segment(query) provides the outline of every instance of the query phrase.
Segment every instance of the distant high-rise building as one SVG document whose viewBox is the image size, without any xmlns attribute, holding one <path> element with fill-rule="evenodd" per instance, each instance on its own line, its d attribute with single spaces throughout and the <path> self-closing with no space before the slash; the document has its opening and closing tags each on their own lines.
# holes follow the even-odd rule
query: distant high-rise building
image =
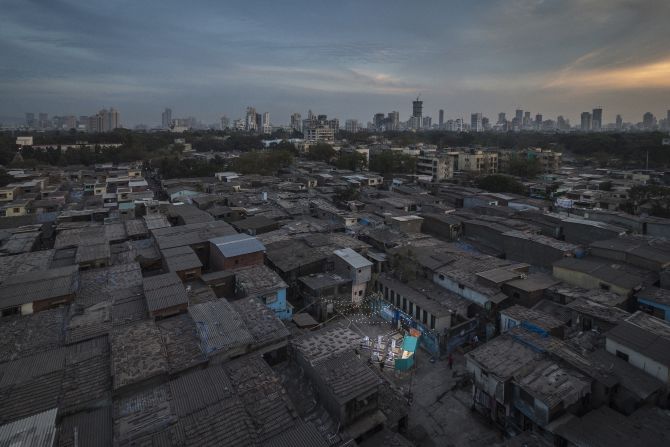
<svg viewBox="0 0 670 447">
<path fill-rule="evenodd" d="M 524 115 L 522 124 L 524 128 L 528 128 L 531 127 L 531 112 L 527 111 L 523 113 L 525 114 Z"/>
<path fill-rule="evenodd" d="M 30 128 L 34 128 L 35 126 L 35 114 L 33 113 L 26 113 L 25 116 L 25 125 Z"/>
<path fill-rule="evenodd" d="M 501 112 L 499 113 L 498 114 L 498 119 L 497 124 L 503 124 L 507 122 L 506 115 L 506 113 L 505 112 Z"/>
<path fill-rule="evenodd" d="M 622 117 L 619 113 L 616 117 L 616 128 L 617 130 L 621 130 L 623 127 L 623 122 Z"/>
<path fill-rule="evenodd" d="M 590 131 L 592 127 L 592 118 L 591 113 L 587 112 L 583 112 L 581 115 L 581 130 L 584 131 Z"/>
<path fill-rule="evenodd" d="M 603 111 L 602 107 L 598 107 L 593 109 L 592 114 L 592 125 L 591 129 L 595 131 L 600 131 L 602 128 L 602 117 Z"/>
<path fill-rule="evenodd" d="M 360 129 L 358 120 L 354 119 L 349 119 L 345 121 L 345 128 L 346 132 L 355 133 L 357 133 Z"/>
<path fill-rule="evenodd" d="M 272 126 L 270 120 L 270 116 L 269 112 L 264 112 L 262 116 L 262 130 L 263 134 L 271 134 L 272 132 Z"/>
<path fill-rule="evenodd" d="M 230 126 L 230 121 L 228 117 L 224 115 L 224 116 L 221 117 L 221 129 L 224 130 L 228 129 Z"/>
<path fill-rule="evenodd" d="M 294 113 L 292 114 L 291 115 L 290 124 L 292 129 L 298 132 L 302 132 L 302 125 L 301 114 L 299 113 Z"/>
<path fill-rule="evenodd" d="M 400 116 L 398 111 L 393 111 L 389 113 L 388 112 L 387 119 L 388 123 L 387 125 L 389 130 L 397 131 L 400 127 L 400 120 L 399 116 Z"/>
<path fill-rule="evenodd" d="M 441 130 L 444 126 L 444 110 L 442 109 L 440 109 L 438 113 L 438 125 Z"/>
<path fill-rule="evenodd" d="M 50 125 L 48 117 L 48 113 L 39 113 L 38 118 L 38 127 L 41 129 L 45 129 L 50 127 Z"/>
<path fill-rule="evenodd" d="M 543 115 L 541 114 L 536 114 L 535 121 L 535 125 L 536 129 L 540 129 L 542 125 L 543 119 Z"/>
<path fill-rule="evenodd" d="M 480 113 L 474 113 L 472 114 L 471 115 L 471 124 L 470 128 L 472 132 L 479 132 L 483 131 L 482 114 Z"/>
<path fill-rule="evenodd" d="M 258 129 L 256 111 L 254 107 L 249 106 L 246 110 L 245 117 L 245 130 L 250 131 L 257 131 Z"/>
<path fill-rule="evenodd" d="M 165 108 L 163 112 L 162 113 L 162 127 L 163 129 L 167 129 L 171 127 L 172 123 L 172 110 L 169 108 Z"/>
<path fill-rule="evenodd" d="M 560 114 L 557 118 L 556 126 L 558 130 L 569 130 L 570 125 L 568 120 L 567 120 L 561 115 Z"/>
<path fill-rule="evenodd" d="M 521 125 L 523 121 L 523 113 L 524 113 L 522 109 L 517 109 L 515 112 L 515 117 L 519 125 Z"/>
<path fill-rule="evenodd" d="M 656 126 L 656 117 L 650 112 L 646 112 L 643 116 L 643 128 L 646 130 L 653 130 Z"/>
<path fill-rule="evenodd" d="M 385 126 L 385 117 L 384 113 L 375 113 L 373 117 L 373 125 L 375 129 L 375 130 L 380 131 L 384 130 Z"/>
<path fill-rule="evenodd" d="M 418 98 L 412 102 L 412 117 L 416 119 L 411 121 L 414 123 L 413 129 L 419 128 L 422 124 L 422 113 L 423 101 Z"/>
<path fill-rule="evenodd" d="M 482 126 L 483 130 L 490 130 L 491 127 L 489 118 L 487 117 L 482 117 Z"/>
<path fill-rule="evenodd" d="M 426 116 L 422 118 L 422 128 L 426 129 L 430 129 L 432 126 L 432 119 L 430 116 Z"/>
</svg>

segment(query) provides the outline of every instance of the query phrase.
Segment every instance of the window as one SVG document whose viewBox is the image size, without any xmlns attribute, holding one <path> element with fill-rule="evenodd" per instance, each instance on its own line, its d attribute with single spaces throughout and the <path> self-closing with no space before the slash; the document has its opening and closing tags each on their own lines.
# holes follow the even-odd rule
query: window
<svg viewBox="0 0 670 447">
<path fill-rule="evenodd" d="M 407 299 L 403 297 L 402 300 L 402 310 L 405 311 L 406 311 L 407 305 Z"/>
<path fill-rule="evenodd" d="M 460 290 L 461 290 L 465 289 L 465 285 L 459 283 L 458 286 Z"/>
<path fill-rule="evenodd" d="M 609 291 L 610 289 L 610 284 L 600 283 L 600 289 L 602 290 Z"/>
<path fill-rule="evenodd" d="M 361 296 L 362 296 L 363 292 L 363 290 L 359 290 L 358 295 Z"/>
<path fill-rule="evenodd" d="M 421 316 L 421 309 L 419 305 L 417 305 L 416 308 L 416 316 L 417 320 L 420 320 Z"/>
<path fill-rule="evenodd" d="M 618 350 L 616 350 L 616 356 L 626 361 L 627 363 L 629 360 L 629 355 L 625 353 Z"/>
<path fill-rule="evenodd" d="M 430 327 L 431 329 L 435 329 L 435 326 L 436 320 L 434 315 L 431 315 L 430 318 Z"/>
<path fill-rule="evenodd" d="M 444 280 L 445 278 L 446 277 L 442 274 L 439 274 L 439 278 L 440 280 Z"/>
<path fill-rule="evenodd" d="M 425 324 L 427 324 L 427 318 L 428 320 L 427 315 L 428 315 L 426 310 L 423 310 L 423 317 L 422 322 Z"/>
</svg>

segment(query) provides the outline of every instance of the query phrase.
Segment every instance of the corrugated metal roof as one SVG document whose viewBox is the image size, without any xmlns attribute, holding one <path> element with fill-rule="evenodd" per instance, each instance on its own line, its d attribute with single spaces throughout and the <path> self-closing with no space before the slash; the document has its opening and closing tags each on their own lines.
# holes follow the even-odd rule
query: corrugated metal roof
<svg viewBox="0 0 670 447">
<path fill-rule="evenodd" d="M 79 279 L 78 266 L 68 266 L 58 268 L 14 276 L 7 279 L 0 290 L 0 308 L 11 307 L 31 302 L 64 296 L 75 293 L 79 287 Z"/>
<path fill-rule="evenodd" d="M 210 241 L 224 256 L 228 258 L 266 250 L 265 246 L 259 241 L 255 237 L 244 234 L 236 234 L 210 239 Z"/>
<path fill-rule="evenodd" d="M 232 384 L 225 372 L 218 364 L 202 370 L 197 370 L 172 380 L 169 384 L 174 399 L 173 403 L 178 416 L 182 417 L 193 413 L 226 398 L 233 396 Z"/>
<path fill-rule="evenodd" d="M 227 300 L 223 299 L 215 301 L 211 301 L 195 305 L 189 307 L 189 311 L 197 327 L 202 345 L 203 351 L 209 354 L 214 354 L 218 351 L 223 352 L 233 348 L 252 344 L 254 339 L 245 326 L 243 319 Z"/>
<path fill-rule="evenodd" d="M 188 246 L 183 246 L 163 250 L 162 253 L 168 268 L 171 272 L 175 272 L 202 267 L 202 263 L 193 250 L 193 249 Z"/>
<path fill-rule="evenodd" d="M 1 426 L 0 427 L 0 445 L 15 447 L 52 447 L 56 431 L 56 417 L 58 409 L 54 408 L 47 411 Z"/>
<path fill-rule="evenodd" d="M 94 261 L 104 259 L 109 259 L 111 255 L 109 243 L 106 241 L 95 244 L 86 244 L 78 246 L 75 258 L 75 262 L 79 264 L 81 263 Z"/>
<path fill-rule="evenodd" d="M 372 266 L 372 262 L 367 259 L 350 248 L 346 248 L 334 251 L 334 254 L 339 257 L 353 268 L 356 269 Z"/>
<path fill-rule="evenodd" d="M 188 303 L 188 296 L 182 282 L 175 272 L 171 272 L 161 275 L 145 278 L 143 282 L 143 287 L 148 309 L 150 312 Z"/>
<path fill-rule="evenodd" d="M 328 387 L 333 396 L 341 403 L 345 403 L 352 399 L 366 394 L 378 387 L 382 380 L 350 350 L 338 356 L 333 357 L 319 364 L 316 369 Z"/>
<path fill-rule="evenodd" d="M 329 444 L 321 435 L 317 428 L 310 422 L 300 424 L 283 432 L 267 441 L 263 444 L 263 447 L 327 447 Z"/>
<path fill-rule="evenodd" d="M 58 447 L 108 447 L 112 445 L 113 438 L 112 421 L 112 414 L 111 407 L 107 406 L 86 412 L 82 412 L 63 418 L 58 429 Z"/>
</svg>

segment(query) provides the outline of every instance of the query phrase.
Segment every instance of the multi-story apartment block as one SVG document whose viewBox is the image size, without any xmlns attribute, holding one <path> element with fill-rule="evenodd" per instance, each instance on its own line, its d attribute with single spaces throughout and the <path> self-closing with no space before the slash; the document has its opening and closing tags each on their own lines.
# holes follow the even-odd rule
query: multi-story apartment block
<svg viewBox="0 0 670 447">
<path fill-rule="evenodd" d="M 472 149 L 458 154 L 458 169 L 462 171 L 472 172 L 486 175 L 498 173 L 498 154 L 497 152 Z"/>
<path fill-rule="evenodd" d="M 454 166 L 453 159 L 451 156 L 443 154 L 422 154 L 417 158 L 416 173 L 419 175 L 430 175 L 433 182 L 439 182 L 453 177 Z"/>
</svg>

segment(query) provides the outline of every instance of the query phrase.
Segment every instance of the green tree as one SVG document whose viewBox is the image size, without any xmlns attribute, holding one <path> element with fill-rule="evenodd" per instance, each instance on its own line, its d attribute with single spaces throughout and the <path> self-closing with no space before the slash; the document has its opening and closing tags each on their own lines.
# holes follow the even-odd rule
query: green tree
<svg viewBox="0 0 670 447">
<path fill-rule="evenodd" d="M 542 172 L 541 162 L 536 158 L 529 158 L 518 156 L 513 156 L 509 164 L 509 174 L 520 177 L 527 178 L 533 178 Z"/>
<path fill-rule="evenodd" d="M 333 147 L 329 144 L 325 143 L 317 143 L 309 148 L 309 150 L 307 154 L 307 158 L 311 160 L 322 161 L 329 162 L 336 157 L 337 153 Z"/>
<path fill-rule="evenodd" d="M 341 152 L 336 162 L 336 166 L 340 169 L 345 169 L 355 171 L 364 170 L 367 166 L 367 160 L 366 156 L 358 152 L 355 151 L 351 152 Z"/>
<path fill-rule="evenodd" d="M 526 187 L 521 183 L 512 177 L 500 174 L 495 174 L 480 178 L 477 182 L 477 186 L 480 188 L 490 192 L 501 193 L 512 193 L 525 195 L 527 191 Z"/>
</svg>

